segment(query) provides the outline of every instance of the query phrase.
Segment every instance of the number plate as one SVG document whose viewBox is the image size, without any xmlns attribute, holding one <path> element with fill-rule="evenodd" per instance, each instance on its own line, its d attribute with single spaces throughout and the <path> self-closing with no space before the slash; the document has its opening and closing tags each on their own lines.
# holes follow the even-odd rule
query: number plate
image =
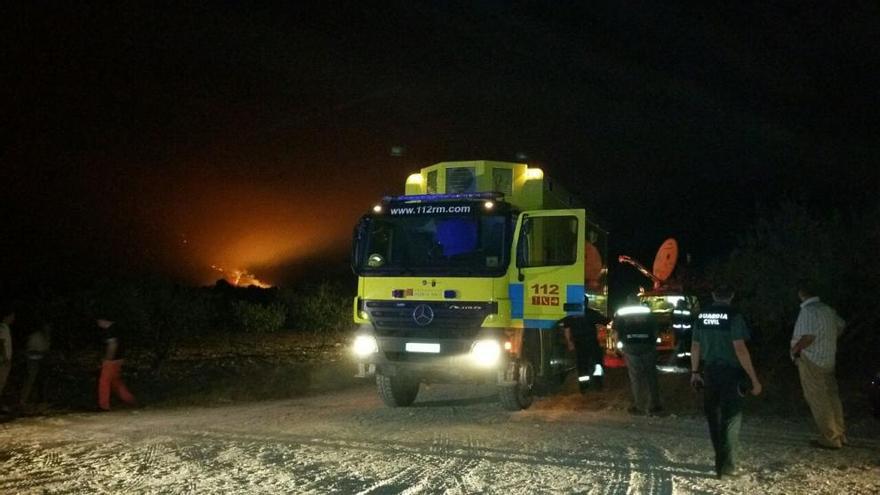
<svg viewBox="0 0 880 495">
<path fill-rule="evenodd" d="M 407 352 L 420 353 L 440 353 L 440 343 L 405 343 L 405 349 Z"/>
</svg>

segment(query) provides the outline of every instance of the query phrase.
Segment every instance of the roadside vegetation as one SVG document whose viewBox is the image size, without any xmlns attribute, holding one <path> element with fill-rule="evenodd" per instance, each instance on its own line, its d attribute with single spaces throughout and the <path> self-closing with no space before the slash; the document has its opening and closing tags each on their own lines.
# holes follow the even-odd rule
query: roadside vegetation
<svg viewBox="0 0 880 495">
<path fill-rule="evenodd" d="M 320 280 L 294 288 L 235 287 L 222 280 L 209 287 L 190 287 L 159 278 L 105 279 L 63 295 L 46 296 L 19 306 L 13 330 L 14 368 L 0 403 L 15 404 L 24 374 L 24 351 L 28 331 L 46 322 L 52 327 L 51 348 L 45 369 L 49 378 L 46 393 L 53 410 L 92 409 L 102 347 L 94 318 L 102 316 L 119 322 L 126 349 L 125 377 L 133 391 L 142 403 L 202 403 L 286 397 L 307 392 L 316 373 L 339 373 L 339 383 L 349 383 L 354 370 L 345 369 L 344 351 L 351 334 L 351 301 L 354 293 L 341 282 Z"/>
<path fill-rule="evenodd" d="M 97 336 L 93 319 L 102 312 L 119 321 L 125 330 L 125 337 L 130 348 L 149 354 L 157 367 L 171 356 L 182 342 L 196 338 L 209 342 L 249 335 L 256 339 L 272 334 L 294 334 L 320 342 L 332 342 L 344 337 L 350 331 L 350 302 L 352 296 L 343 284 L 331 281 L 319 281 L 296 289 L 282 288 L 234 287 L 222 280 L 209 287 L 189 287 L 161 279 L 103 280 L 67 296 L 54 297 L 48 303 L 29 309 L 27 319 L 36 318 L 45 320 L 54 328 L 53 347 L 65 353 L 71 353 L 97 345 Z"/>
</svg>

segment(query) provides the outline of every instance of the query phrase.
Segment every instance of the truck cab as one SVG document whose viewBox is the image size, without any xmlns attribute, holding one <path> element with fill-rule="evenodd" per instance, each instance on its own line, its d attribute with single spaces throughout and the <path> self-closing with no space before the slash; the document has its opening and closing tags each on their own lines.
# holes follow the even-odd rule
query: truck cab
<svg viewBox="0 0 880 495">
<path fill-rule="evenodd" d="M 561 187 L 544 177 L 542 170 L 515 163 L 484 161 L 438 163 L 407 177 L 405 195 L 385 197 L 358 221 L 354 234 L 352 265 L 358 277 L 358 292 L 353 304 L 354 320 L 359 326 L 354 345 L 361 376 L 375 375 L 380 398 L 390 407 L 408 406 L 415 400 L 421 383 L 472 381 L 496 383 L 502 404 L 513 410 L 530 406 L 536 385 L 562 376 L 573 364 L 563 345 L 556 322 L 568 314 L 583 314 L 587 295 L 594 306 L 603 309 L 606 296 L 604 251 L 606 235 Z"/>
</svg>

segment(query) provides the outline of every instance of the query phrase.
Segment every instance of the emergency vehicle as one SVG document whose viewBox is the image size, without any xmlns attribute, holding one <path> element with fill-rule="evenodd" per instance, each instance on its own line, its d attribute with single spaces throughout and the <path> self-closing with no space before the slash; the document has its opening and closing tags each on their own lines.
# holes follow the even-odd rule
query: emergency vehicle
<svg viewBox="0 0 880 495">
<path fill-rule="evenodd" d="M 385 197 L 360 219 L 354 231 L 352 266 L 358 278 L 358 291 L 353 303 L 354 320 L 359 326 L 352 346 L 359 363 L 359 377 L 375 375 L 379 396 L 391 408 L 413 404 L 422 383 L 482 381 L 496 384 L 501 403 L 511 411 L 529 407 L 537 386 L 556 382 L 572 369 L 574 360 L 564 345 L 557 321 L 568 315 L 584 314 L 586 304 L 604 313 L 607 305 L 607 234 L 560 184 L 545 176 L 542 170 L 525 164 L 493 161 L 442 162 L 424 168 L 406 178 L 405 195 Z"/>
<path fill-rule="evenodd" d="M 685 291 L 683 287 L 672 278 L 678 259 L 678 245 L 676 239 L 670 238 L 661 244 L 655 257 L 653 266 L 650 271 L 638 261 L 626 255 L 619 256 L 618 261 L 622 264 L 628 264 L 634 267 L 653 282 L 650 290 L 640 288 L 638 295 L 641 305 L 647 307 L 657 321 L 660 328 L 657 338 L 657 350 L 664 353 L 671 353 L 672 361 L 689 359 L 690 353 L 690 340 L 692 333 L 692 316 L 698 312 L 699 304 L 696 296 Z M 606 341 L 606 353 L 619 356 L 621 345 L 614 335 Z M 618 364 L 612 357 L 611 362 Z M 618 311 L 626 309 L 621 307 Z"/>
</svg>

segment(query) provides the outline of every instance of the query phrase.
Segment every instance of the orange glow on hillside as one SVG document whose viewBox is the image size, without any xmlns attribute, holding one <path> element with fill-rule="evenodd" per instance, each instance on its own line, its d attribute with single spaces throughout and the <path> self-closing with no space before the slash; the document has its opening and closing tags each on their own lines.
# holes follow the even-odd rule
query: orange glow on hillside
<svg viewBox="0 0 880 495">
<path fill-rule="evenodd" d="M 211 265 L 211 268 L 220 273 L 227 282 L 236 287 L 241 287 L 256 286 L 262 288 L 268 288 L 272 286 L 261 281 L 253 274 L 245 270 L 237 269 L 228 270 L 216 265 Z"/>
<path fill-rule="evenodd" d="M 153 190 L 144 192 L 155 201 L 143 221 L 167 240 L 158 252 L 165 261 L 159 261 L 174 274 L 195 283 L 212 284 L 221 276 L 231 284 L 241 286 L 254 285 L 265 287 L 280 284 L 293 271 L 309 268 L 315 260 L 338 259 L 343 270 L 354 224 L 379 194 L 353 180 L 327 177 L 324 170 L 318 168 L 281 181 L 255 178 L 235 179 L 228 174 L 203 176 L 191 169 L 176 177 L 155 178 L 146 185 Z"/>
</svg>

